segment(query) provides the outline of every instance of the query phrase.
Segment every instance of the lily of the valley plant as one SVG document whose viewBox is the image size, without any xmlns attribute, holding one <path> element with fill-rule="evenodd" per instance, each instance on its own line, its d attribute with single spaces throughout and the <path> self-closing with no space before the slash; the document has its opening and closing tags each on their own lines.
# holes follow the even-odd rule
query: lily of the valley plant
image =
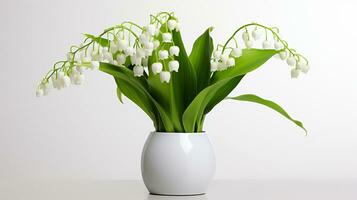
<svg viewBox="0 0 357 200">
<path fill-rule="evenodd" d="M 117 87 L 117 94 L 121 102 L 123 94 L 141 108 L 152 120 L 156 130 L 160 132 L 202 132 L 205 116 L 220 102 L 225 99 L 255 102 L 266 106 L 278 112 L 306 131 L 302 123 L 291 118 L 280 106 L 275 103 L 252 94 L 246 94 L 234 97 L 227 97 L 246 75 L 261 66 L 273 56 L 285 61 L 291 68 L 291 78 L 297 78 L 301 73 L 308 73 L 309 67 L 307 59 L 289 47 L 287 42 L 280 37 L 278 28 L 265 26 L 257 23 L 252 23 L 239 27 L 225 43 L 214 46 L 210 33 L 213 28 L 208 28 L 194 43 L 191 54 L 187 54 L 180 33 L 180 23 L 173 13 L 162 12 L 155 15 L 151 15 L 149 24 L 144 27 L 132 22 L 124 22 L 120 24 L 106 29 L 98 36 L 86 34 L 82 44 L 71 46 L 66 59 L 55 63 L 39 84 L 36 92 L 37 96 L 47 95 L 51 88 L 61 89 L 73 84 L 78 85 L 83 83 L 85 69 L 98 69 L 113 76 Z"/>
</svg>

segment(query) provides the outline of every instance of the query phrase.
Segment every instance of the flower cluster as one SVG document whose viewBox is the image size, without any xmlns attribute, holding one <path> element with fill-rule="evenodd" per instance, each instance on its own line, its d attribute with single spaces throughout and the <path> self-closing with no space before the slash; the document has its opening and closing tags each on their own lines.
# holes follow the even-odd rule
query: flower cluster
<svg viewBox="0 0 357 200">
<path fill-rule="evenodd" d="M 67 87 L 72 84 L 79 85 L 83 83 L 85 79 L 84 74 L 84 69 L 98 69 L 100 62 L 113 64 L 119 67 L 127 67 L 132 69 L 134 77 L 139 77 L 144 76 L 145 72 L 148 76 L 153 76 L 158 75 L 162 83 L 169 83 L 172 72 L 178 72 L 179 68 L 179 62 L 175 58 L 180 54 L 180 48 L 175 45 L 173 38 L 173 31 L 180 31 L 180 24 L 177 19 L 172 14 L 166 13 L 160 13 L 155 16 L 151 15 L 150 23 L 146 26 L 142 27 L 132 22 L 126 22 L 107 29 L 97 37 L 87 34 L 83 43 L 78 46 L 72 46 L 67 54 L 67 60 L 57 62 L 41 81 L 37 88 L 36 93 L 37 96 L 47 95 L 51 88 L 60 89 Z M 149 57 L 154 61 L 149 67 Z"/>
<path fill-rule="evenodd" d="M 289 48 L 286 41 L 282 40 L 278 34 L 279 30 L 275 27 L 270 28 L 256 23 L 252 23 L 246 25 L 239 28 L 227 42 L 223 45 L 217 45 L 216 51 L 213 51 L 211 61 L 211 70 L 212 72 L 225 70 L 231 67 L 235 66 L 235 59 L 239 58 L 242 54 L 242 49 L 238 43 L 239 39 L 235 38 L 237 34 L 241 31 L 241 39 L 244 44 L 245 48 L 249 49 L 255 47 L 265 49 L 274 49 L 278 52 L 275 57 L 286 61 L 287 64 L 292 67 L 291 72 L 291 78 L 297 78 L 301 72 L 306 74 L 309 70 L 308 60 L 293 49 Z M 235 43 L 235 47 L 228 47 L 228 43 L 233 40 Z"/>
</svg>

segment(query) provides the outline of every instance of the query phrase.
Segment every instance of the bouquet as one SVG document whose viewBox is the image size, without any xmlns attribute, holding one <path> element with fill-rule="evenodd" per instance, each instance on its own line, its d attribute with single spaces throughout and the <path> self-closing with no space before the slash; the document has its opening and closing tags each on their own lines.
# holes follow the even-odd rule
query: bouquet
<svg viewBox="0 0 357 200">
<path fill-rule="evenodd" d="M 123 94 L 142 109 L 152 121 L 157 132 L 187 132 L 191 133 L 202 132 L 205 116 L 219 103 L 225 99 L 253 102 L 266 106 L 276 111 L 306 131 L 302 123 L 294 119 L 281 107 L 275 103 L 252 94 L 246 94 L 234 97 L 227 97 L 246 75 L 260 67 L 273 56 L 286 62 L 291 68 L 291 78 L 297 78 L 300 73 L 307 73 L 309 69 L 308 60 L 295 50 L 289 47 L 287 42 L 280 37 L 278 28 L 265 26 L 258 23 L 250 23 L 239 27 L 225 43 L 214 45 L 211 35 L 213 28 L 209 28 L 197 38 L 193 45 L 191 53 L 187 53 L 180 33 L 181 25 L 174 13 L 162 12 L 155 15 L 150 15 L 149 25 L 143 26 L 127 21 L 106 29 L 98 35 L 84 34 L 85 40 L 78 45 L 71 46 L 66 59 L 56 62 L 39 83 L 36 92 L 37 96 L 47 95 L 52 88 L 61 89 L 73 85 L 81 85 L 85 79 L 84 74 L 86 70 L 99 70 L 113 76 L 117 87 L 117 96 L 121 103 Z"/>
</svg>

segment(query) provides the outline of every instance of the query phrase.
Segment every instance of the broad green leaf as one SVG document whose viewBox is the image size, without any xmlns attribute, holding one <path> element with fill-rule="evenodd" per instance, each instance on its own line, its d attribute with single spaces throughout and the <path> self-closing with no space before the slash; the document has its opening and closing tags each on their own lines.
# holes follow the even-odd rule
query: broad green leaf
<svg viewBox="0 0 357 200">
<path fill-rule="evenodd" d="M 190 61 L 191 61 L 192 65 L 195 69 L 198 82 L 197 83 L 197 88 L 198 92 L 204 89 L 209 84 L 209 80 L 211 75 L 210 66 L 210 59 L 212 54 L 213 48 L 213 42 L 210 33 L 212 30 L 212 28 L 208 28 L 194 43 L 191 53 L 189 57 Z"/>
<path fill-rule="evenodd" d="M 110 41 L 109 40 L 98 36 L 99 37 L 89 34 L 84 34 L 85 36 L 100 44 L 101 46 L 105 47 L 109 46 Z"/>
<path fill-rule="evenodd" d="M 197 122 L 199 129 L 198 131 L 202 131 L 204 119 L 206 114 L 210 112 L 217 104 L 227 97 L 230 93 L 240 82 L 244 76 L 245 75 L 241 75 L 233 78 L 221 87 L 213 96 L 208 103 L 205 108 L 204 113 L 201 119 Z"/>
<path fill-rule="evenodd" d="M 149 68 L 150 75 L 148 78 L 149 90 L 152 95 L 164 109 L 168 114 L 174 126 L 175 132 L 183 132 L 184 130 L 182 122 L 182 116 L 184 111 L 189 104 L 195 96 L 196 92 L 196 84 L 195 73 L 187 55 L 179 32 L 174 31 L 172 32 L 174 44 L 180 48 L 180 52 L 178 57 L 174 58 L 179 61 L 180 65 L 179 72 L 171 72 L 171 79 L 169 83 L 161 83 L 159 74 L 153 75 L 150 67 Z M 149 60 L 149 66 L 153 63 L 157 61 L 156 57 L 152 56 Z M 164 61 L 164 66 L 165 70 L 168 70 L 168 61 Z M 171 45 L 167 44 L 161 48 L 168 50 Z M 154 55 L 158 52 L 154 51 L 153 53 Z M 161 27 L 164 28 L 165 24 Z"/>
<path fill-rule="evenodd" d="M 274 55 L 279 52 L 275 50 L 252 49 L 251 49 L 243 49 L 243 52 L 241 57 L 235 59 L 236 65 L 233 67 L 223 71 L 219 71 L 215 73 L 214 74 L 211 79 L 211 84 L 212 84 L 226 78 L 236 77 L 237 76 L 246 74 L 258 68 L 262 65 Z"/>
<path fill-rule="evenodd" d="M 115 80 L 117 84 L 117 96 L 121 104 L 122 102 L 123 104 L 122 95 L 122 89 L 120 88 L 121 84 L 120 85 L 116 79 Z"/>
<path fill-rule="evenodd" d="M 201 91 L 187 108 L 183 115 L 183 121 L 184 127 L 187 132 L 197 131 L 201 131 L 204 118 L 207 113 L 212 110 L 214 106 L 224 99 L 236 86 L 240 81 L 246 73 L 250 72 L 256 69 L 262 65 L 278 51 L 272 50 L 244 49 L 242 56 L 236 59 L 236 65 L 233 67 L 225 71 L 216 72 L 211 78 L 210 85 Z"/>
<path fill-rule="evenodd" d="M 200 123 L 204 114 L 204 111 L 206 107 L 210 101 L 215 95 L 219 90 L 221 88 L 231 80 L 230 78 L 223 80 L 216 83 L 207 87 L 199 93 L 189 106 L 188 106 L 183 115 L 182 121 L 186 132 L 195 132 L 199 131 Z"/>
<path fill-rule="evenodd" d="M 307 132 L 307 130 L 306 130 L 301 122 L 290 117 L 290 115 L 280 106 L 274 102 L 269 100 L 267 100 L 252 94 L 244 94 L 246 95 L 242 95 L 235 97 L 229 97 L 228 99 L 251 102 L 257 103 L 268 107 L 276 111 L 294 123 L 305 131 L 306 134 Z"/>
<path fill-rule="evenodd" d="M 163 129 L 157 131 L 164 131 L 170 132 L 174 131 L 173 125 L 169 116 L 159 103 L 153 98 L 148 90 L 148 86 L 145 77 L 138 78 L 134 77 L 131 70 L 124 67 L 119 67 L 111 64 L 105 63 L 100 63 L 100 70 L 109 74 L 115 77 L 119 82 L 123 82 L 120 87 L 123 91 L 124 95 L 132 95 L 131 93 L 135 94 L 136 100 L 137 98 L 148 99 L 143 102 L 148 108 L 153 107 L 148 105 L 152 104 L 156 110 L 152 108 L 148 109 L 150 113 L 154 113 L 149 115 L 152 119 L 152 115 L 155 115 L 156 111 L 159 113 L 160 117 L 163 127 Z M 129 86 L 125 93 L 124 93 L 124 89 L 125 85 Z"/>
</svg>

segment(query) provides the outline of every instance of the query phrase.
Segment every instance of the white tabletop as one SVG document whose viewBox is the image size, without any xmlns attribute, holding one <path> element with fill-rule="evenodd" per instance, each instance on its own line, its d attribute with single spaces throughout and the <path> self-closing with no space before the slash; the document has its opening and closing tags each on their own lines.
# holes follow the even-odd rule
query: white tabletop
<svg viewBox="0 0 357 200">
<path fill-rule="evenodd" d="M 299 200 L 357 200 L 357 181 L 336 181 L 286 181 L 252 180 L 230 181 L 214 181 L 205 195 L 177 197 L 173 196 L 160 196 L 150 195 L 147 191 L 142 181 L 77 181 L 22 181 L 4 182 L 0 183 L 0 199 L 3 200 L 95 200 L 225 200 Z"/>
</svg>

